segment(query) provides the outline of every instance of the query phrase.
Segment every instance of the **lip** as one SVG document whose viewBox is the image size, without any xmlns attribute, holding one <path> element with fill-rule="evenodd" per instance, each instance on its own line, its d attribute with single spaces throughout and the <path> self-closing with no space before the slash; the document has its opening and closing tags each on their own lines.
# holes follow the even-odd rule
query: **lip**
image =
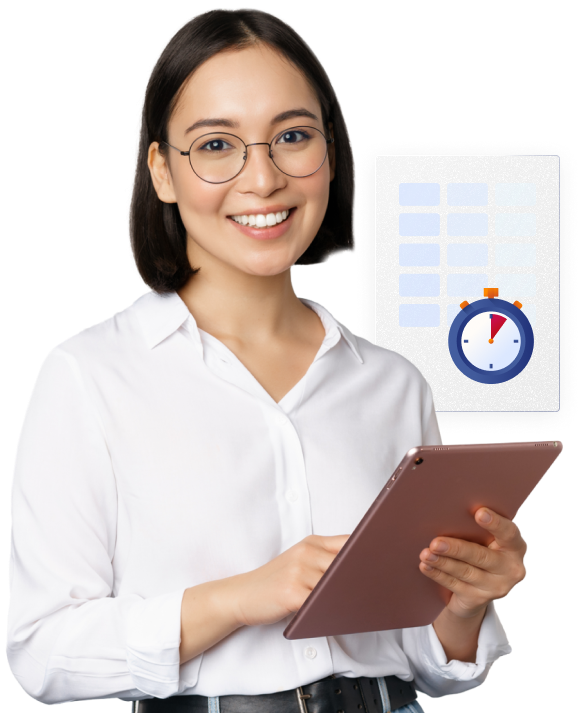
<svg viewBox="0 0 578 713">
<path fill-rule="evenodd" d="M 239 215 L 275 213 L 284 210 L 289 210 L 289 214 L 286 220 L 281 223 L 274 226 L 263 228 L 255 228 L 248 225 L 242 225 L 233 220 L 231 217 L 227 216 L 227 220 L 237 229 L 246 236 L 259 240 L 264 240 L 277 238 L 283 235 L 289 228 L 293 220 L 294 214 L 298 208 L 294 207 L 289 209 L 285 206 L 273 206 L 259 209 L 255 212 L 246 212 Z"/>
</svg>

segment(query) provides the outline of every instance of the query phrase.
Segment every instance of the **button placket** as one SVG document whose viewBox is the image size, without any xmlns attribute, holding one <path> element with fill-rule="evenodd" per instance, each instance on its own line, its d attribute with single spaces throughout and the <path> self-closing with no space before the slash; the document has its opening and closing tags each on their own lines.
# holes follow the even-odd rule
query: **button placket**
<svg viewBox="0 0 578 713">
<path fill-rule="evenodd" d="M 298 494 L 293 490 L 289 489 L 288 491 L 287 489 L 285 496 L 287 501 L 291 503 L 292 503 L 296 502 L 299 498 Z"/>
<path fill-rule="evenodd" d="M 313 660 L 317 655 L 317 651 L 314 647 L 310 646 L 309 646 L 304 649 L 304 653 L 305 657 L 311 660 Z"/>
</svg>

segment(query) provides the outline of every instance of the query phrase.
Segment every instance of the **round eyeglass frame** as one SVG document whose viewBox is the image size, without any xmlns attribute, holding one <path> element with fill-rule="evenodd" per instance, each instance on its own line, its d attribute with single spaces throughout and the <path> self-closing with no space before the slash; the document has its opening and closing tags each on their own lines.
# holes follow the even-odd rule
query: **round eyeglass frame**
<svg viewBox="0 0 578 713">
<path fill-rule="evenodd" d="M 183 151 L 165 141 L 158 142 L 168 146 L 179 152 L 183 156 L 188 156 L 191 168 L 197 177 L 206 182 L 212 184 L 220 184 L 228 182 L 237 177 L 242 171 L 246 165 L 248 153 L 247 147 L 257 145 L 265 145 L 269 147 L 268 155 L 277 169 L 286 175 L 299 178 L 311 176 L 319 170 L 325 162 L 328 152 L 328 145 L 334 143 L 335 139 L 331 138 L 327 139 L 321 130 L 314 127 L 303 125 L 296 126 L 287 128 L 276 134 L 270 142 L 259 142 L 247 144 L 239 137 L 231 133 L 225 132 L 209 132 L 198 137 L 192 142 L 188 151 Z M 195 143 L 204 137 L 216 134 L 227 136 L 231 136 L 239 140 L 245 148 L 243 159 L 243 164 L 238 172 L 230 178 L 223 181 L 209 181 L 198 174 L 193 167 L 191 159 L 191 150 L 194 143 Z M 273 158 L 272 147 L 273 142 L 280 136 L 285 133 L 300 128 L 307 128 L 319 132 L 327 143 L 325 154 L 317 169 L 303 176 L 294 176 L 283 171 L 278 166 Z"/>
</svg>

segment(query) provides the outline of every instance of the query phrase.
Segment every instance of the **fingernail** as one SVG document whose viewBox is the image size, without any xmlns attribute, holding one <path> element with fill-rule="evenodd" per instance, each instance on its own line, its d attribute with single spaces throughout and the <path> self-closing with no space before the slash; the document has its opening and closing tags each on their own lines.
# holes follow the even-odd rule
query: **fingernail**
<svg viewBox="0 0 578 713">
<path fill-rule="evenodd" d="M 434 568 L 424 563 L 423 562 L 424 568 L 427 571 L 432 571 Z"/>
<path fill-rule="evenodd" d="M 427 560 L 430 561 L 434 562 L 438 560 L 439 560 L 439 556 L 431 552 L 430 553 L 427 557 Z"/>
<path fill-rule="evenodd" d="M 433 549 L 437 551 L 442 553 L 448 551 L 449 547 L 449 545 L 445 542 L 442 541 L 437 543 Z"/>
<path fill-rule="evenodd" d="M 482 511 L 484 512 L 480 515 L 479 520 L 485 524 L 487 524 L 492 521 L 492 517 L 488 511 Z"/>
</svg>

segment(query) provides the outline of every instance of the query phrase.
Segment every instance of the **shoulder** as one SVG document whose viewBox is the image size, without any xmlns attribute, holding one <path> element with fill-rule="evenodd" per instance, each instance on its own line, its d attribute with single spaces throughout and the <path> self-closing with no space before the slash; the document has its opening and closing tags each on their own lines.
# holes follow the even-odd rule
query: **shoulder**
<svg viewBox="0 0 578 713">
<path fill-rule="evenodd" d="M 57 355 L 71 357 L 79 363 L 87 365 L 91 363 L 102 362 L 112 362 L 131 351 L 142 349 L 146 348 L 145 337 L 142 326 L 143 313 L 145 313 L 152 293 L 150 292 L 141 296 L 132 304 L 102 321 L 87 327 L 54 346 L 48 356 Z"/>
</svg>

